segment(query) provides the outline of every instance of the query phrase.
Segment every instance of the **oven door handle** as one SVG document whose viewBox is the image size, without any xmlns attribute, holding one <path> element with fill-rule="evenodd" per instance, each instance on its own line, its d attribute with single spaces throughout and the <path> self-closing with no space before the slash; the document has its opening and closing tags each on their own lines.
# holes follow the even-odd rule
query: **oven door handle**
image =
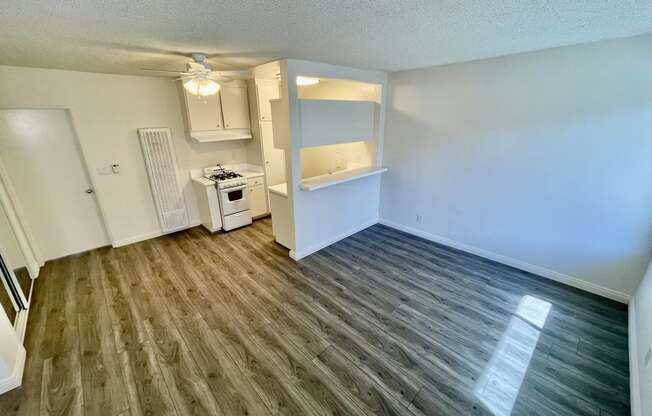
<svg viewBox="0 0 652 416">
<path fill-rule="evenodd" d="M 225 192 L 229 192 L 234 191 L 247 189 L 248 185 L 240 185 L 240 186 L 224 188 L 220 189 Z"/>
</svg>

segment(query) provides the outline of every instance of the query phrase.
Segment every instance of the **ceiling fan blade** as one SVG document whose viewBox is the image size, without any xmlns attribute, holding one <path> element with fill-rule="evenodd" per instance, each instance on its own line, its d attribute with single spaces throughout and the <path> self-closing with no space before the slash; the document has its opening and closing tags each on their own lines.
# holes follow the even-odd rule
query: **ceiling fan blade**
<svg viewBox="0 0 652 416">
<path fill-rule="evenodd" d="M 209 74 L 207 77 L 210 79 L 219 83 L 220 82 L 228 82 L 233 80 L 233 78 L 219 74 Z"/>
<path fill-rule="evenodd" d="M 250 79 L 253 77 L 252 70 L 248 69 L 243 69 L 245 70 L 224 70 L 216 71 L 214 72 L 218 72 L 220 76 L 228 77 L 231 79 L 240 79 L 244 80 L 246 79 Z"/>
<path fill-rule="evenodd" d="M 141 71 L 148 72 L 166 73 L 173 74 L 182 74 L 185 72 L 181 71 L 163 70 L 158 69 L 146 68 L 140 68 Z"/>
</svg>

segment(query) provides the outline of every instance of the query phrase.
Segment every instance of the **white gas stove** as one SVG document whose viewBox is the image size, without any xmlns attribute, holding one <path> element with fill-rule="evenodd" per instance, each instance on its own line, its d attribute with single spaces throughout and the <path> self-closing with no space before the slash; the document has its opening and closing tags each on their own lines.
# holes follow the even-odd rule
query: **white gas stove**
<svg viewBox="0 0 652 416">
<path fill-rule="evenodd" d="M 250 209 L 249 196 L 246 179 L 241 175 L 230 170 L 225 169 L 219 165 L 204 168 L 204 177 L 215 182 L 218 195 L 220 214 L 222 221 L 222 228 L 227 231 L 253 223 Z"/>
</svg>

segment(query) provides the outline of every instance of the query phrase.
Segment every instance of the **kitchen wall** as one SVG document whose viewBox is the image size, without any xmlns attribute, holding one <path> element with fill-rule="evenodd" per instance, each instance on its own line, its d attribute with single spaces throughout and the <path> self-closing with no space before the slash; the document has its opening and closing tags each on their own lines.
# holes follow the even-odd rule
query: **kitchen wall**
<svg viewBox="0 0 652 416">
<path fill-rule="evenodd" d="M 170 126 L 174 140 L 186 199 L 192 221 L 198 222 L 198 214 L 192 189 L 189 182 L 189 169 L 217 163 L 246 163 L 246 142 L 232 142 L 199 144 L 191 141 L 185 133 L 179 89 L 173 80 L 162 78 L 114 75 L 18 67 L 0 66 L 0 108 L 36 108 L 53 107 L 70 109 L 74 125 L 93 180 L 97 196 L 113 244 L 122 244 L 158 235 L 160 230 L 137 134 L 137 128 Z M 104 176 L 98 174 L 97 169 L 109 165 L 115 161 L 121 164 L 121 174 Z"/>
<path fill-rule="evenodd" d="M 652 263 L 650 263 L 646 274 L 638 290 L 630 308 L 630 378 L 633 382 L 631 391 L 633 400 L 632 415 L 637 416 L 652 416 L 652 370 Z"/>
<path fill-rule="evenodd" d="M 381 220 L 394 226 L 626 302 L 633 293 L 646 269 L 652 249 L 652 136 L 652 35 L 639 37 L 391 74 L 384 159 L 389 172 L 383 175 L 380 212 Z"/>
<path fill-rule="evenodd" d="M 353 164 L 360 165 L 371 165 L 374 158 L 375 144 L 370 141 L 355 142 L 304 148 L 301 149 L 301 172 L 302 178 L 308 178 L 345 169 Z"/>
</svg>

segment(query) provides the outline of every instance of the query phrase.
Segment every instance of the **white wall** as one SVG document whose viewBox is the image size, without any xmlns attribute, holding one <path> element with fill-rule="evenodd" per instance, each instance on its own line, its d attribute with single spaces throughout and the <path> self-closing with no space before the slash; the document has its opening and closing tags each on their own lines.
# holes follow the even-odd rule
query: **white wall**
<svg viewBox="0 0 652 416">
<path fill-rule="evenodd" d="M 157 235 L 160 231 L 137 135 L 137 128 L 170 126 L 174 139 L 188 207 L 192 221 L 199 221 L 192 187 L 189 182 L 189 170 L 219 162 L 228 163 L 246 163 L 246 143 L 236 142 L 198 144 L 186 137 L 178 87 L 172 80 L 162 78 L 114 75 L 4 66 L 0 66 L 0 108 L 33 108 L 54 107 L 70 109 L 74 125 L 82 147 L 111 240 L 115 245 Z M 100 176 L 95 169 L 110 165 L 114 161 L 121 163 L 122 171 L 119 175 Z"/>
<path fill-rule="evenodd" d="M 384 161 L 390 172 L 383 176 L 380 215 L 386 221 L 436 239 L 441 237 L 464 248 L 527 268 L 625 302 L 633 293 L 647 265 L 652 247 L 652 57 L 650 50 L 652 36 L 647 36 L 391 74 Z M 415 221 L 417 213 L 423 216 L 422 224 Z"/>
<path fill-rule="evenodd" d="M 632 414 L 636 416 L 652 416 L 652 263 L 651 263 L 630 307 L 630 377 L 634 382 L 632 386 Z"/>
<path fill-rule="evenodd" d="M 0 254 L 4 255 L 6 260 L 14 270 L 19 268 L 26 267 L 27 263 L 25 257 L 22 252 L 9 220 L 3 208 L 0 205 Z"/>
</svg>

